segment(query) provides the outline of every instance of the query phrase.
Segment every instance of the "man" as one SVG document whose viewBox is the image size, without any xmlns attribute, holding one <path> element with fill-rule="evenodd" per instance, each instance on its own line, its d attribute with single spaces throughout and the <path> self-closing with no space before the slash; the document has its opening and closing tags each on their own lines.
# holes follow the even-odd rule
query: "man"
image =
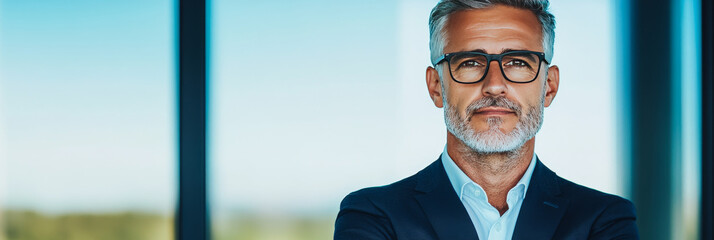
<svg viewBox="0 0 714 240">
<path fill-rule="evenodd" d="M 390 185 L 365 189 L 349 194 L 343 201 L 335 225 L 335 239 L 441 239 L 448 240 L 471 239 L 638 239 L 634 207 L 630 201 L 578 185 L 559 177 L 545 166 L 534 153 L 535 134 L 540 128 L 543 118 L 543 109 L 551 104 L 559 88 L 559 68 L 550 64 L 553 55 L 554 17 L 547 10 L 548 0 L 442 0 L 432 11 L 430 18 L 430 48 L 433 67 L 426 68 L 426 79 L 429 95 L 437 107 L 444 108 L 447 136 L 446 147 L 440 158 L 426 168 L 412 176 Z"/>
</svg>

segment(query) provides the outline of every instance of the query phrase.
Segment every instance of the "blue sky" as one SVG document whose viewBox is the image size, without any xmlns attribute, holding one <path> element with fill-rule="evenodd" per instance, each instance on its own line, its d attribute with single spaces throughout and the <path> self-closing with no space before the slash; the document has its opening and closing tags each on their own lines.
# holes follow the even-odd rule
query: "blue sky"
<svg viewBox="0 0 714 240">
<path fill-rule="evenodd" d="M 441 110 L 434 107 L 427 94 L 422 73 L 428 64 L 427 17 L 436 0 L 302 1 L 243 1 L 213 0 L 211 25 L 210 114 L 210 153 L 212 205 L 217 212 L 240 210 L 321 213 L 336 212 L 341 197 L 358 188 L 386 184 L 412 174 L 436 159 L 444 147 L 445 132 Z M 0 174 L 4 192 L 0 205 L 38 209 L 52 212 L 139 209 L 172 212 L 176 185 L 175 127 L 174 10 L 173 1 L 37 1 L 1 0 L 0 7 Z M 609 1 L 552 1 L 552 10 L 558 20 L 554 61 L 561 69 L 561 88 L 553 106 L 546 110 L 545 123 L 538 136 L 536 151 L 549 167 L 568 179 L 609 192 L 620 193 L 615 135 L 614 25 Z M 586 50 L 590 55 L 585 61 L 580 54 Z"/>
<path fill-rule="evenodd" d="M 0 90 L 3 148 L 2 180 L 5 187 L 3 201 L 5 205 L 51 211 L 90 211 L 95 209 L 114 210 L 132 208 L 165 211 L 172 208 L 174 189 L 174 131 L 173 6 L 171 1 L 20 1 L 2 0 L 0 4 Z"/>
</svg>

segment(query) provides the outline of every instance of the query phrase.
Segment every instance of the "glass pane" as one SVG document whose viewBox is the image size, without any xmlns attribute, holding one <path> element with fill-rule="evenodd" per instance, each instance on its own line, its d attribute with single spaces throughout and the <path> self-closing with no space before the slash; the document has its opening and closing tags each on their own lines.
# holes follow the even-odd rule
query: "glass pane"
<svg viewBox="0 0 714 240">
<path fill-rule="evenodd" d="M 442 109 L 435 108 L 426 91 L 424 72 L 429 63 L 427 17 L 438 0 L 362 1 L 244 1 L 214 0 L 211 6 L 211 135 L 210 142 L 212 219 L 214 239 L 330 239 L 341 199 L 350 192 L 361 188 L 387 184 L 412 175 L 437 159 L 444 148 L 446 133 Z M 550 168 L 570 180 L 608 192 L 620 193 L 616 149 L 614 72 L 610 1 L 554 1 L 551 6 L 558 22 L 554 63 L 561 66 L 561 89 L 552 107 L 546 109 L 544 125 L 539 134 L 536 152 Z M 594 54 L 588 61 L 594 63 L 600 72 L 586 71 L 577 53 L 585 46 Z M 574 137 L 583 141 L 565 141 Z M 591 127 L 596 122 L 601 128 Z"/>
<path fill-rule="evenodd" d="M 594 189 L 623 196 L 624 192 L 625 176 L 621 173 L 625 158 L 617 153 L 622 150 L 617 148 L 619 141 L 617 117 L 618 106 L 616 77 L 615 32 L 616 26 L 613 1 L 605 0 L 589 1 L 580 0 L 576 1 L 551 1 L 551 11 L 556 18 L 556 33 L 553 62 L 560 67 L 560 86 L 553 104 L 545 110 L 545 118 L 544 123 L 536 139 L 536 152 L 548 167 L 563 178 Z M 588 57 L 584 60 L 582 52 L 587 51 Z M 598 21 L 587 21 L 597 17 Z"/>
<path fill-rule="evenodd" d="M 14 240 L 35 239 L 173 239 L 173 214 L 176 188 L 174 102 L 174 2 L 170 0 L 150 1 L 129 0 L 115 1 L 70 0 L 66 1 L 28 1 L 4 0 L 0 3 L 0 206 L 2 219 L 0 239 Z"/>
</svg>

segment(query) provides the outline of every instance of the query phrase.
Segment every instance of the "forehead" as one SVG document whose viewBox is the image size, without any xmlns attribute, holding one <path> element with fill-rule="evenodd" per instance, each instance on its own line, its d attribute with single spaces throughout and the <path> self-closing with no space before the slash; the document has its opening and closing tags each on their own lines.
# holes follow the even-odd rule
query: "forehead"
<svg viewBox="0 0 714 240">
<path fill-rule="evenodd" d="M 446 44 L 444 48 L 444 53 L 475 50 L 482 50 L 492 54 L 501 52 L 505 49 L 522 50 L 543 51 L 541 26 L 535 14 L 529 10 L 516 8 L 502 5 L 498 5 L 488 8 L 459 11 L 451 14 L 445 26 L 446 34 Z"/>
</svg>

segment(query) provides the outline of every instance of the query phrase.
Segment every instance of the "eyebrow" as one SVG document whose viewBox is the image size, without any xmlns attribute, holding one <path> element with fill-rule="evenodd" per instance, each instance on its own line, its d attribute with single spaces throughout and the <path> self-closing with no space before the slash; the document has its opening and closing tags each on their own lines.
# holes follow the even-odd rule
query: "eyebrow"
<svg viewBox="0 0 714 240">
<path fill-rule="evenodd" d="M 518 49 L 504 48 L 506 49 L 502 49 L 500 53 L 497 54 L 502 54 L 507 52 L 516 51 L 529 51 L 525 49 Z M 481 53 L 488 54 L 484 49 L 477 49 L 473 50 L 469 50 L 465 52 L 477 52 Z"/>
</svg>

